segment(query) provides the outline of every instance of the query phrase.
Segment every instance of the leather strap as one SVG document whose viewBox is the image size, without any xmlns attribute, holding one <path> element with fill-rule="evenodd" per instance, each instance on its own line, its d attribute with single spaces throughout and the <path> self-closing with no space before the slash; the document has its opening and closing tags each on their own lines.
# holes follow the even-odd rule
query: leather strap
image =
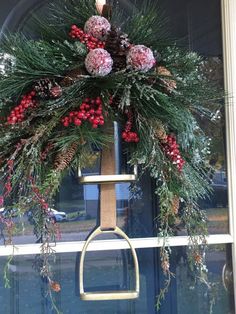
<svg viewBox="0 0 236 314">
<path fill-rule="evenodd" d="M 115 183 L 108 183 L 106 184 L 101 184 L 100 189 L 100 225 L 102 230 L 115 229 L 116 225 L 116 198 Z M 110 175 L 115 174 L 115 153 L 114 144 L 110 144 L 110 145 L 104 148 L 102 152 L 101 165 L 101 175 Z"/>
<path fill-rule="evenodd" d="M 101 184 L 100 187 L 100 226 L 102 230 L 116 229 L 116 198 L 115 183 L 108 183 L 106 184 Z M 115 152 L 114 143 L 111 143 L 109 146 L 105 147 L 102 152 L 101 163 L 101 175 L 115 175 Z M 106 17 L 106 18 L 110 19 L 112 14 L 112 10 L 110 5 L 103 5 L 102 16 Z M 111 128 L 114 135 L 114 129 L 113 124 Z"/>
<path fill-rule="evenodd" d="M 108 19 L 109 20 L 111 19 L 112 15 L 112 6 L 110 5 L 105 4 L 103 7 L 102 12 L 102 16 Z"/>
</svg>

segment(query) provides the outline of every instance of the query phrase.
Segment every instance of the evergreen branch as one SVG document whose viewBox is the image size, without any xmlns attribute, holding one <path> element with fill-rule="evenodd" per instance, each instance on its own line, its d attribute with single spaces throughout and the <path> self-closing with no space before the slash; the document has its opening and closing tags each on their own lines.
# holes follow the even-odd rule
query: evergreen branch
<svg viewBox="0 0 236 314">
<path fill-rule="evenodd" d="M 47 13 L 45 17 L 40 19 L 36 16 L 34 16 L 32 22 L 32 26 L 36 33 L 42 38 L 49 41 L 58 40 L 60 41 L 68 39 L 68 34 L 70 30 L 71 25 L 75 24 L 78 26 L 83 28 L 85 23 L 90 16 L 98 14 L 95 4 L 95 0 L 87 0 L 86 2 L 82 0 L 59 0 L 57 1 L 53 0 L 46 8 Z"/>
<path fill-rule="evenodd" d="M 137 44 L 143 44 L 150 47 L 159 49 L 163 46 L 170 44 L 170 40 L 167 40 L 168 36 L 166 31 L 167 19 L 161 11 L 158 3 L 149 0 L 144 2 L 142 6 L 139 10 L 136 5 L 132 6 L 129 16 L 123 26 L 124 32 L 128 34 L 131 41 Z M 121 23 L 118 24 L 121 25 Z"/>
<path fill-rule="evenodd" d="M 3 98 L 18 96 L 26 89 L 36 81 L 42 78 L 49 77 L 62 78 L 66 71 L 78 65 L 84 58 L 86 54 L 86 49 L 83 45 L 78 43 L 70 44 L 67 42 L 62 43 L 54 42 L 54 44 L 43 41 L 42 40 L 38 41 L 29 40 L 22 35 L 17 34 L 13 35 L 5 36 L 1 44 L 0 50 L 5 53 L 7 53 L 16 58 L 16 64 L 13 66 L 13 70 L 0 80 L 0 84 L 1 94 Z"/>
</svg>

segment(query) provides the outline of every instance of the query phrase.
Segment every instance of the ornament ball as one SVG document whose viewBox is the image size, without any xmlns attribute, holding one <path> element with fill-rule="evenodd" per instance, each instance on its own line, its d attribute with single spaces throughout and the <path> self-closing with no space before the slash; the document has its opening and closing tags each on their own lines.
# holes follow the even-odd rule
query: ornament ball
<svg viewBox="0 0 236 314">
<path fill-rule="evenodd" d="M 85 33 L 89 34 L 96 38 L 100 40 L 105 40 L 107 36 L 111 29 L 111 25 L 107 19 L 101 16 L 99 16 L 95 15 L 95 16 L 90 17 L 85 24 L 84 29 Z"/>
<path fill-rule="evenodd" d="M 130 49 L 128 54 L 127 57 L 127 67 L 132 69 L 133 70 L 137 71 L 146 72 L 150 70 L 156 63 L 153 53 L 151 49 L 143 45 L 135 45 Z"/>
<path fill-rule="evenodd" d="M 96 48 L 98 49 L 91 50 L 88 54 L 85 60 L 85 66 L 88 72 L 93 76 L 102 77 L 107 75 L 112 71 L 113 61 L 110 54 L 105 50 L 101 48 Z"/>
</svg>

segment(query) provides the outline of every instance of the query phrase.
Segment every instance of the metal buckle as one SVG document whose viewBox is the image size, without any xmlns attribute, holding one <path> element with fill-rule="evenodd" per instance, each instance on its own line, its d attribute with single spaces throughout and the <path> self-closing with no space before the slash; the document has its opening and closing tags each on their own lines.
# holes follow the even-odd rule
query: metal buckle
<svg viewBox="0 0 236 314">
<path fill-rule="evenodd" d="M 80 266 L 79 272 L 80 280 L 79 278 L 80 294 L 81 300 L 88 301 L 112 300 L 135 299 L 139 297 L 140 286 L 139 271 L 139 266 L 136 252 L 130 240 L 126 234 L 118 227 L 113 230 L 103 230 L 99 227 L 90 235 L 85 243 L 81 253 Z M 86 252 L 89 245 L 92 240 L 97 236 L 106 233 L 104 234 L 110 233 L 117 234 L 126 240 L 131 250 L 134 262 L 135 276 L 135 289 L 133 290 L 110 291 L 98 292 L 84 292 L 84 261 Z"/>
</svg>

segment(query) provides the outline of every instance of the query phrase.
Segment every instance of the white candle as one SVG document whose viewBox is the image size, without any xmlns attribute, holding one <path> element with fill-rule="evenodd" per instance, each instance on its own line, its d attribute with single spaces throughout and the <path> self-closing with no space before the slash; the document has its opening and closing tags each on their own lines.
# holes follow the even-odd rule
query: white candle
<svg viewBox="0 0 236 314">
<path fill-rule="evenodd" d="M 101 13 L 102 15 L 103 7 L 106 3 L 106 0 L 96 0 L 96 7 L 100 15 Z"/>
</svg>

